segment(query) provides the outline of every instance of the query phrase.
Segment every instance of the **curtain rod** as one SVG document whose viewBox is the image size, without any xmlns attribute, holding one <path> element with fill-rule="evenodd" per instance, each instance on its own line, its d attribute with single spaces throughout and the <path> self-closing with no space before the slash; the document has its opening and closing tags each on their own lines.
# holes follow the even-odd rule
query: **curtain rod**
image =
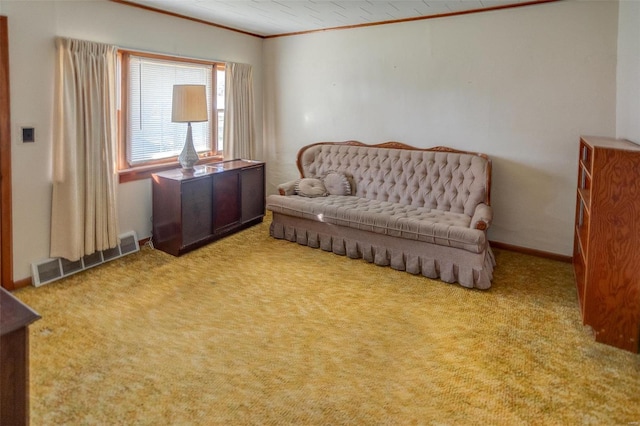
<svg viewBox="0 0 640 426">
<path fill-rule="evenodd" d="M 228 63 L 232 63 L 231 61 L 216 59 L 197 57 L 190 56 L 186 56 L 179 54 L 168 53 L 128 47 L 110 43 L 90 41 L 91 42 L 101 44 L 106 44 L 114 46 L 118 51 L 123 51 L 134 54 L 137 53 L 151 55 L 155 55 L 164 57 L 168 57 L 193 61 L 198 61 L 220 63 L 224 64 Z M 83 41 L 89 41 L 87 40 L 77 39 L 72 37 L 60 36 L 56 36 L 55 39 L 65 39 Z"/>
<path fill-rule="evenodd" d="M 216 59 L 204 58 L 200 57 L 186 56 L 179 54 L 168 53 L 164 52 L 152 51 L 141 49 L 125 47 L 116 45 L 117 49 L 121 51 L 127 52 L 132 54 L 141 53 L 139 54 L 153 55 L 165 57 L 170 57 L 179 59 L 200 61 L 207 62 L 223 63 L 227 63 L 230 61 Z"/>
</svg>

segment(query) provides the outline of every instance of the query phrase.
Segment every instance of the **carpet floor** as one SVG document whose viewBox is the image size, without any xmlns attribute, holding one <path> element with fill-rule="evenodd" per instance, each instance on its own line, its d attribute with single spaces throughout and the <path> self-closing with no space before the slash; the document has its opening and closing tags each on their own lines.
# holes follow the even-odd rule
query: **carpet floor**
<svg viewBox="0 0 640 426">
<path fill-rule="evenodd" d="M 268 237 L 269 217 L 265 222 L 178 258 L 150 248 L 47 285 L 22 289 L 13 293 L 43 316 L 31 328 L 31 425 L 94 425 L 327 424 L 496 424 L 500 425 L 637 424 L 640 420 L 640 356 L 595 342 L 580 320 L 571 264 L 499 250 L 493 286 L 489 291 L 471 290 Z"/>
</svg>

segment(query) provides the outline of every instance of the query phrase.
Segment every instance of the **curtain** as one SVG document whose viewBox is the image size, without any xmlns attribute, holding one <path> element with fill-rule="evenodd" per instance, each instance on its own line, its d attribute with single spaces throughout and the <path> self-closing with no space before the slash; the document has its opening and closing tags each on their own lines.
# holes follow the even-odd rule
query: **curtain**
<svg viewBox="0 0 640 426">
<path fill-rule="evenodd" d="M 253 80 L 251 64 L 227 63 L 225 69 L 225 110 L 223 138 L 224 159 L 231 159 L 241 158 L 248 159 L 253 159 L 254 153 L 254 142 L 255 136 L 254 119 Z"/>
<path fill-rule="evenodd" d="M 94 252 L 116 247 L 118 243 L 118 233 L 116 199 L 116 69 L 117 47 L 85 41 L 59 38 L 55 41 L 57 49 L 54 116 L 53 157 L 53 182 L 50 257 L 61 257 L 74 261 Z"/>
</svg>

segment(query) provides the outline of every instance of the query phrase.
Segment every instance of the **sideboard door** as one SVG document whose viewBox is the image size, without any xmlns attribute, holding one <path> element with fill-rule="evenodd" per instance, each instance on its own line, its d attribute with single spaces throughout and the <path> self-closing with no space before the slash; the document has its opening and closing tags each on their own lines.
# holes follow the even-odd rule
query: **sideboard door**
<svg viewBox="0 0 640 426">
<path fill-rule="evenodd" d="M 242 222 L 243 224 L 256 219 L 262 218 L 265 214 L 265 168 L 263 164 L 258 166 L 249 168 L 243 170 L 241 176 L 241 184 Z"/>
<path fill-rule="evenodd" d="M 213 218 L 213 229 L 215 234 L 221 234 L 240 224 L 241 216 L 240 193 L 240 170 L 231 170 L 221 173 L 213 174 L 213 207 L 214 211 Z"/>
<path fill-rule="evenodd" d="M 212 206 L 212 186 L 210 177 L 189 180 L 184 180 L 181 187 L 182 209 L 182 246 L 186 246 L 193 244 L 210 237 L 213 233 L 212 224 L 213 207 Z"/>
</svg>

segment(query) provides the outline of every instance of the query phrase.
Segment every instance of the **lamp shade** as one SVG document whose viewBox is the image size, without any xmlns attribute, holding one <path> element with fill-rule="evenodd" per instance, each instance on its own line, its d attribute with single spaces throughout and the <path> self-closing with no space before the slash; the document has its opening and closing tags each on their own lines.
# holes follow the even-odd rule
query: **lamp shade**
<svg viewBox="0 0 640 426">
<path fill-rule="evenodd" d="M 206 95 L 206 85 L 173 85 L 172 112 L 172 122 L 200 122 L 207 121 L 208 117 Z"/>
</svg>

